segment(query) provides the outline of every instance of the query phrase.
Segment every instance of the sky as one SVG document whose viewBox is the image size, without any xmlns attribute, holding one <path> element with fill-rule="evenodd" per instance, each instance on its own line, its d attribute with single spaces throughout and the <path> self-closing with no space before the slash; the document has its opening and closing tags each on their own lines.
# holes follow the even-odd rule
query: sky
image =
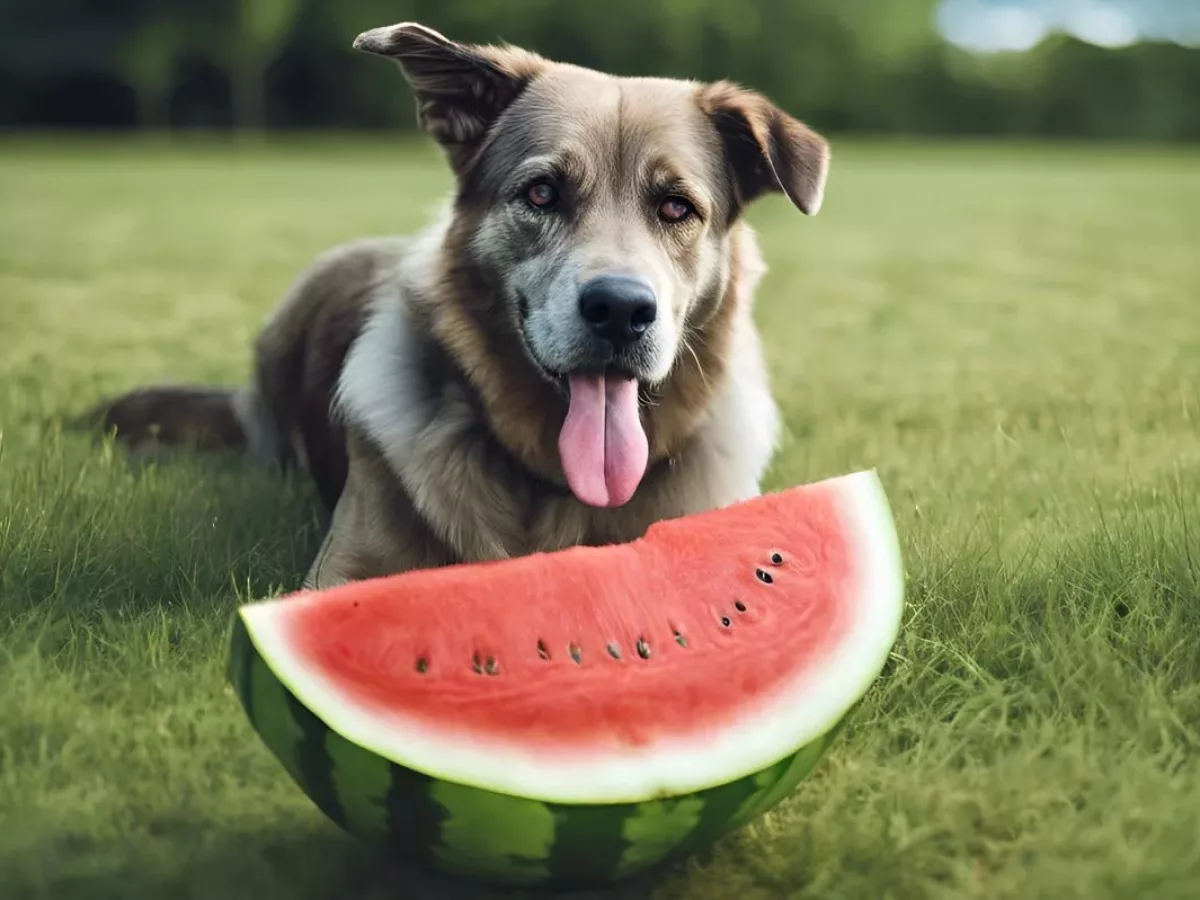
<svg viewBox="0 0 1200 900">
<path fill-rule="evenodd" d="M 956 45 L 978 52 L 1018 52 L 1030 49 L 1052 33 L 1065 33 L 1098 46 L 1117 48 L 1148 40 L 1168 41 L 1191 47 L 1200 47 L 1200 0 L 942 0 L 936 14 L 937 26 L 944 37 Z"/>
</svg>

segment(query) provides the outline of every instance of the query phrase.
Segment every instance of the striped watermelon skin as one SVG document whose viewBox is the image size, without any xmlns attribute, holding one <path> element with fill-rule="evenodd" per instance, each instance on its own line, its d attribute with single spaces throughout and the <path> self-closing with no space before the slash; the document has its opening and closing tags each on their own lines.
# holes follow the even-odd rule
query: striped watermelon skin
<svg viewBox="0 0 1200 900">
<path fill-rule="evenodd" d="M 671 860 L 704 849 L 723 836 L 761 816 L 787 797 L 814 767 L 846 721 L 850 712 L 821 737 L 755 774 L 692 794 L 611 805 L 569 805 L 511 796 L 440 780 L 394 763 L 352 743 L 328 727 L 287 689 L 256 649 L 240 617 L 236 617 L 231 640 L 228 676 L 254 729 L 298 785 L 327 817 L 351 834 L 430 867 L 495 884 L 531 887 L 577 888 L 600 885 L 636 876 Z M 494 829 L 494 822 L 505 822 L 503 830 Z"/>
</svg>

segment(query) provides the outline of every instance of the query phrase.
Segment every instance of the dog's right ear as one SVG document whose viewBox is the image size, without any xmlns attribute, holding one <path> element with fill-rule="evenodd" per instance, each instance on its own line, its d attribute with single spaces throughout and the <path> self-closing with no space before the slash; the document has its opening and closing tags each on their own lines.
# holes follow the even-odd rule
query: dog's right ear
<svg viewBox="0 0 1200 900">
<path fill-rule="evenodd" d="M 460 174 L 467 168 L 489 128 L 546 64 L 544 58 L 517 48 L 459 44 L 422 25 L 408 22 L 369 30 L 359 35 L 352 46 L 358 50 L 390 58 L 400 66 L 416 95 L 419 123 L 444 149 L 454 170 Z"/>
<path fill-rule="evenodd" d="M 701 106 L 710 116 L 724 142 L 739 191 L 739 200 L 743 205 L 768 192 L 784 193 L 805 215 L 816 215 L 822 206 L 830 162 L 830 148 L 826 139 L 780 109 L 762 95 L 727 82 L 718 82 L 704 87 L 700 96 Z"/>
</svg>

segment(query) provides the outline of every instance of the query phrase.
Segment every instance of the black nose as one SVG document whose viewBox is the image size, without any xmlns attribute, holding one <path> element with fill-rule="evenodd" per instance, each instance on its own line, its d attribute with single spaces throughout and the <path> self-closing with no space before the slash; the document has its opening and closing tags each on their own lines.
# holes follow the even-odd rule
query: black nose
<svg viewBox="0 0 1200 900">
<path fill-rule="evenodd" d="M 607 275 L 594 278 L 584 285 L 579 298 L 580 313 L 596 334 L 618 347 L 627 345 L 639 340 L 656 318 L 656 304 L 653 290 L 647 282 L 637 277 L 621 275 Z"/>
</svg>

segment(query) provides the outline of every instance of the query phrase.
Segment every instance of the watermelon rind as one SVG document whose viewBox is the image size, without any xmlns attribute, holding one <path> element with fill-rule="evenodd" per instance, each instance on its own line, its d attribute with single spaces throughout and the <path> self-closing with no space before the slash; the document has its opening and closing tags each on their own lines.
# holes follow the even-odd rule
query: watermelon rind
<svg viewBox="0 0 1200 900">
<path fill-rule="evenodd" d="M 351 742 L 325 724 L 286 688 L 256 649 L 242 620 L 235 621 L 230 657 L 230 678 L 252 725 L 297 785 L 330 820 L 351 834 L 403 858 L 459 876 L 499 885 L 587 888 L 635 877 L 657 866 L 708 847 L 730 831 L 762 815 L 786 798 L 815 766 L 837 734 L 837 727 L 757 772 L 691 794 L 618 803 L 564 804 L 494 792 L 440 779 L 396 763 Z"/>
<path fill-rule="evenodd" d="M 647 798 L 688 794 L 755 773 L 828 732 L 865 693 L 881 671 L 899 632 L 904 589 L 899 545 L 888 500 L 875 470 L 867 470 L 823 482 L 833 491 L 846 518 L 847 532 L 856 538 L 861 582 L 856 621 L 840 643 L 829 650 L 817 674 L 808 673 L 794 691 L 780 689 L 773 703 L 764 703 L 706 742 L 662 740 L 648 747 L 629 747 L 607 754 L 604 759 L 548 758 L 545 752 L 516 746 L 453 739 L 422 722 L 397 713 L 386 718 L 348 703 L 338 686 L 295 654 L 284 630 L 292 605 L 319 601 L 316 593 L 248 604 L 238 611 L 254 646 L 287 689 L 345 739 L 391 761 L 438 778 L 506 794 L 569 804 L 637 802 Z"/>
</svg>

